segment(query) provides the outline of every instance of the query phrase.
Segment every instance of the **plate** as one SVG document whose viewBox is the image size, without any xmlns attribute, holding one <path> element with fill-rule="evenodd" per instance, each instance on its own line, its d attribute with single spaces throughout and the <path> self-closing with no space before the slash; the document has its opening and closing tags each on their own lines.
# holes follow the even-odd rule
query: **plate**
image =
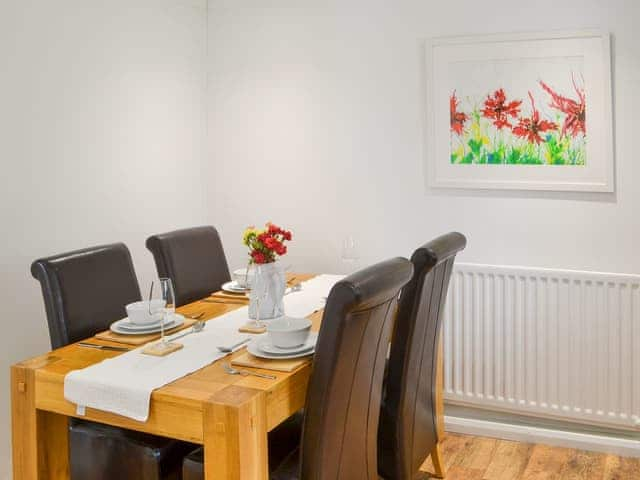
<svg viewBox="0 0 640 480">
<path fill-rule="evenodd" d="M 268 339 L 263 337 L 264 338 L 257 337 L 247 345 L 247 351 L 254 356 L 259 358 L 279 360 L 288 359 L 292 359 L 299 358 L 311 355 L 315 352 L 315 346 L 310 350 L 303 351 L 299 353 L 277 354 L 266 353 L 260 349 L 260 344 L 265 341 L 268 341 Z"/>
<path fill-rule="evenodd" d="M 127 318 L 115 322 L 110 326 L 110 330 L 115 333 L 126 335 L 142 335 L 161 332 L 161 324 L 156 324 L 148 326 L 137 326 L 133 329 L 129 326 L 132 325 Z M 183 324 L 185 320 L 183 316 L 176 313 L 171 320 L 164 324 L 165 330 L 173 329 Z"/>
<path fill-rule="evenodd" d="M 231 293 L 245 293 L 251 290 L 249 289 L 244 287 L 240 287 L 237 283 L 236 281 L 230 281 L 225 283 L 224 283 L 221 288 L 224 291 Z"/>
<path fill-rule="evenodd" d="M 268 336 L 260 341 L 258 347 L 262 352 L 277 355 L 281 355 L 296 354 L 305 352 L 308 350 L 314 350 L 317 339 L 317 333 L 311 332 L 305 343 L 299 347 L 289 348 L 282 348 L 272 345 Z"/>
<path fill-rule="evenodd" d="M 126 317 L 117 322 L 119 328 L 134 331 L 142 331 L 151 330 L 156 328 L 160 328 L 160 322 L 158 321 L 152 323 L 146 324 L 137 324 L 133 323 Z M 171 318 L 165 321 L 165 326 L 170 325 L 175 322 L 175 318 Z"/>
</svg>

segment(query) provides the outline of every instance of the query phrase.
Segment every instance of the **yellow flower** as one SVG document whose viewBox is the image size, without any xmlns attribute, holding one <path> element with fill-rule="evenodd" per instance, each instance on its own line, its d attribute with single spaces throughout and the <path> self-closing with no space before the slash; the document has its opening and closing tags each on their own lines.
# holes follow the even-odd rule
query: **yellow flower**
<svg viewBox="0 0 640 480">
<path fill-rule="evenodd" d="M 246 229 L 243 234 L 243 243 L 248 246 L 253 238 L 257 237 L 261 232 L 254 227 L 251 226 Z"/>
</svg>

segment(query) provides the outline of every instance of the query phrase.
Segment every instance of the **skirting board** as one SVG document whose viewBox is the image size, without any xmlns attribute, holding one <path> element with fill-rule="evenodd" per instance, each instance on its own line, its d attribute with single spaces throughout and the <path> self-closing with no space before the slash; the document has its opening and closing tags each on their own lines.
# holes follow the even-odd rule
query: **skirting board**
<svg viewBox="0 0 640 480">
<path fill-rule="evenodd" d="M 496 438 L 507 440 L 532 443 L 594 451 L 630 457 L 640 457 L 640 440 L 633 440 L 626 438 L 621 438 L 557 430 L 482 420 L 449 416 L 445 416 L 445 430 L 449 432 Z"/>
</svg>

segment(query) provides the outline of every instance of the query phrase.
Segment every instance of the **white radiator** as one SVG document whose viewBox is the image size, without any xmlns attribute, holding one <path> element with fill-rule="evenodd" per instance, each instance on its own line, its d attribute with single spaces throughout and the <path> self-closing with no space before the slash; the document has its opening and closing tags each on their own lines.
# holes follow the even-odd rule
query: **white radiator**
<svg viewBox="0 0 640 480">
<path fill-rule="evenodd" d="M 452 276 L 444 318 L 444 348 L 445 400 L 450 403 L 570 420 L 591 424 L 640 429 L 640 276 L 467 264 L 457 264 Z"/>
</svg>

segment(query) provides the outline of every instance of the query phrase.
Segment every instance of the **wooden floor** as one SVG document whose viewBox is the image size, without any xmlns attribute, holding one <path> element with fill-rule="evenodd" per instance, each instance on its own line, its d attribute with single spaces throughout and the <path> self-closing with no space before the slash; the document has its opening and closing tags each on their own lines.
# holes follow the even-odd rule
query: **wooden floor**
<svg viewBox="0 0 640 480">
<path fill-rule="evenodd" d="M 447 480 L 572 480 L 640 480 L 640 458 L 623 458 L 618 456 L 565 448 L 537 445 L 479 437 L 447 434 L 442 443 L 443 456 L 447 471 Z M 428 459 L 422 469 L 426 472 L 433 472 L 432 464 Z M 432 478 L 429 474 L 423 478 Z"/>
</svg>

